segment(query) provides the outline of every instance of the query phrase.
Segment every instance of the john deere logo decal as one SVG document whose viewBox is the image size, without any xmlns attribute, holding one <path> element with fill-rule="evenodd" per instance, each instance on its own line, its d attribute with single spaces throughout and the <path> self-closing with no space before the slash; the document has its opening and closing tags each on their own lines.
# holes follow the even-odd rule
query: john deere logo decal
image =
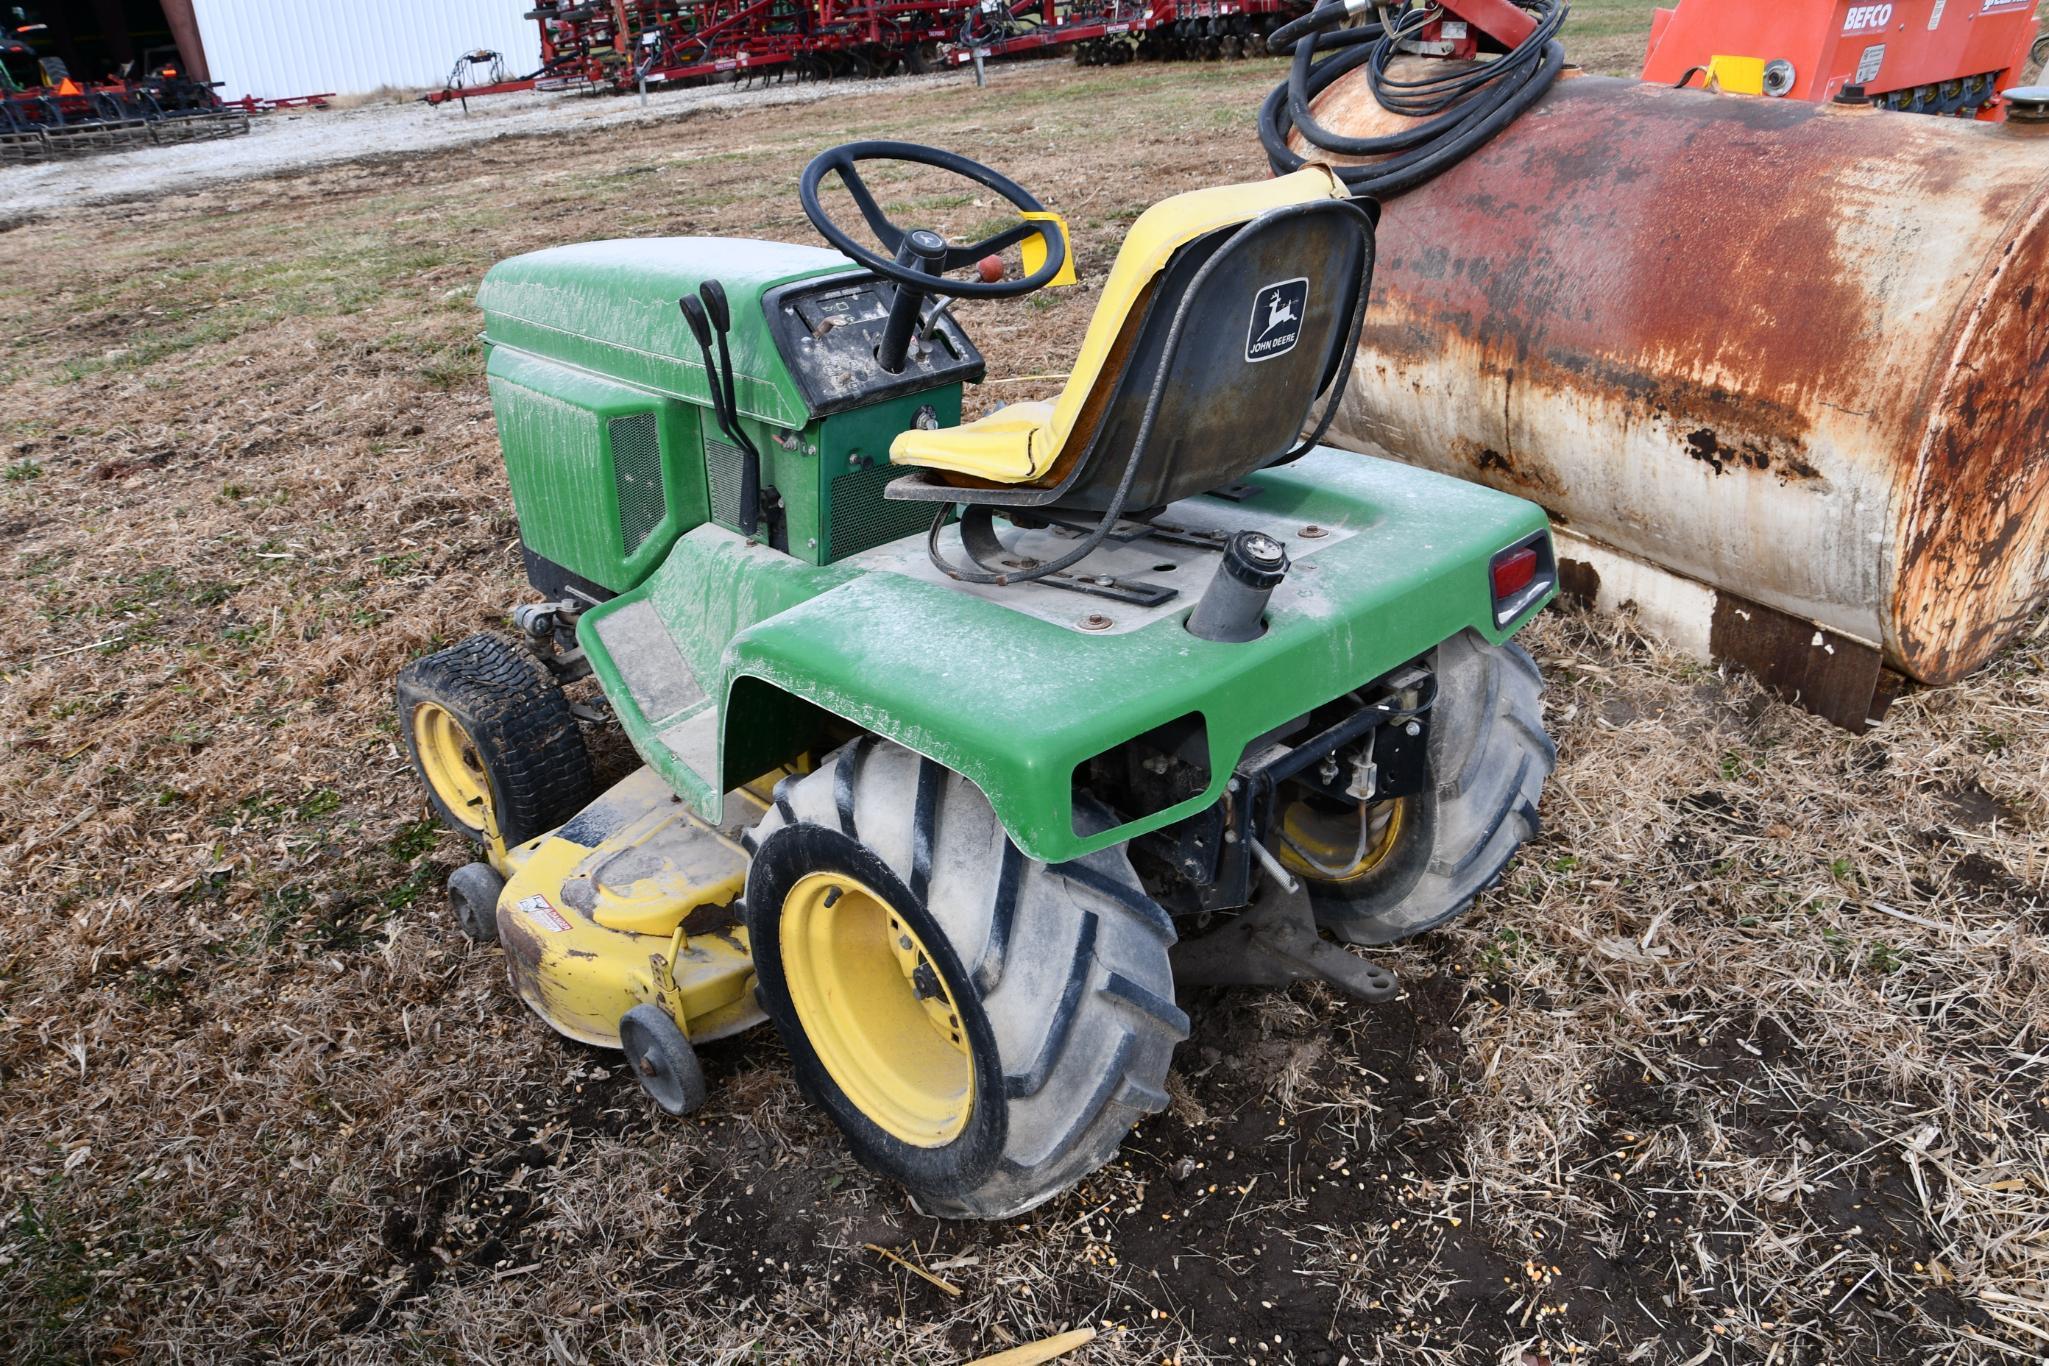
<svg viewBox="0 0 2049 1366">
<path fill-rule="evenodd" d="M 1300 336 L 1308 291 L 1308 280 L 1304 277 L 1265 285 L 1255 292 L 1246 347 L 1246 361 L 1259 362 L 1282 355 L 1294 348 Z"/>
</svg>

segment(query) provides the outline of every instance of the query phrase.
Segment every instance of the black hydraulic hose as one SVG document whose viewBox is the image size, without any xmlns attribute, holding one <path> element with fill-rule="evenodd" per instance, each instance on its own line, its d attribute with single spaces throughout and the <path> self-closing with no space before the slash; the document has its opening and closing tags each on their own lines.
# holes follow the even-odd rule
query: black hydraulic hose
<svg viewBox="0 0 2049 1366">
<path fill-rule="evenodd" d="M 1268 40 L 1271 52 L 1294 51 L 1289 76 L 1264 100 L 1259 117 L 1260 138 L 1277 175 L 1300 169 L 1308 160 L 1288 146 L 1293 131 L 1313 150 L 1339 156 L 1379 158 L 1364 164 L 1336 167 L 1337 174 L 1354 194 L 1384 199 L 1420 184 L 1468 156 L 1540 99 L 1565 65 L 1564 51 L 1556 36 L 1569 10 L 1563 0 L 1525 0 L 1537 21 L 1535 30 L 1513 50 L 1487 63 L 1450 67 L 1442 73 L 1401 80 L 1389 74 L 1392 60 L 1428 21 L 1444 16 L 1435 5 L 1405 3 L 1378 7 L 1387 22 L 1350 23 L 1369 9 L 1357 1 L 1329 0 L 1309 13 L 1277 29 Z M 1388 111 L 1420 120 L 1410 128 L 1382 137 L 1351 137 L 1323 126 L 1311 114 L 1312 101 L 1337 81 L 1362 67 L 1377 99 Z"/>
</svg>

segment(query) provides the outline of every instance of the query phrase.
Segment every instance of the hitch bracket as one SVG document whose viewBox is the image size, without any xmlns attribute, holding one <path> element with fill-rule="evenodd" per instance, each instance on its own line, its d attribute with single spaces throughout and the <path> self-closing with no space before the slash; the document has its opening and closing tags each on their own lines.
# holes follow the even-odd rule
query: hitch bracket
<svg viewBox="0 0 2049 1366">
<path fill-rule="evenodd" d="M 1271 878 L 1257 900 L 1223 926 L 1207 935 L 1181 941 L 1172 949 L 1172 964 L 1176 982 L 1188 985 L 1284 986 L 1303 979 L 1319 980 L 1364 1003 L 1377 1004 L 1394 999 L 1401 989 L 1394 973 L 1320 937 L 1305 888 L 1298 880 L 1292 889 Z"/>
</svg>

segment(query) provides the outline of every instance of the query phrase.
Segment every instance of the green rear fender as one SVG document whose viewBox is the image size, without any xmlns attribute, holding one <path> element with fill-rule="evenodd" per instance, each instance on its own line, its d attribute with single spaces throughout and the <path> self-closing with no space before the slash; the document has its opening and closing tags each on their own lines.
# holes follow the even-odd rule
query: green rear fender
<svg viewBox="0 0 2049 1366">
<path fill-rule="evenodd" d="M 1525 501 L 1368 457 L 1318 452 L 1319 458 L 1259 476 L 1269 490 L 1259 502 L 1349 535 L 1299 565 L 1269 605 L 1269 631 L 1258 641 L 1230 645 L 1194 638 L 1182 625 L 1191 604 L 1145 627 L 1113 635 L 1082 632 L 937 583 L 884 572 L 857 572 L 734 633 L 718 661 L 725 683 L 725 783 L 739 782 L 777 761 L 775 735 L 827 713 L 921 753 L 977 783 L 1020 848 L 1036 860 L 1064 861 L 1180 820 L 1216 802 L 1248 745 L 1263 734 L 1408 662 L 1467 629 L 1497 644 L 1538 610 L 1534 603 L 1504 630 L 1494 624 L 1488 566 L 1496 552 L 1547 527 L 1541 509 Z M 1212 781 L 1203 793 L 1114 829 L 1085 836 L 1076 832 L 1072 788 L 1076 766 L 1155 728 L 1191 714 L 1203 719 Z"/>
<path fill-rule="evenodd" d="M 1258 508 L 1325 530 L 1273 597 L 1261 639 L 1234 645 L 1201 640 L 1184 629 L 1192 601 L 1135 629 L 1098 633 L 1075 630 L 1069 617 L 1049 621 L 941 582 L 849 561 L 816 568 L 712 526 L 687 533 L 644 586 L 585 614 L 578 633 L 637 750 L 709 819 L 719 819 L 722 793 L 818 743 L 832 716 L 921 753 L 977 783 L 1022 851 L 1044 862 L 1062 862 L 1187 817 L 1217 801 L 1247 746 L 1262 735 L 1413 660 L 1466 629 L 1498 644 L 1542 605 L 1534 602 L 1504 630 L 1493 623 L 1489 563 L 1497 552 L 1547 528 L 1542 510 L 1521 499 L 1370 457 L 1319 450 L 1294 465 L 1256 475 Z M 1202 719 L 1212 778 L 1205 792 L 1106 832 L 1076 831 L 1072 787 L 1077 766 L 1159 726 L 1192 715 Z M 1074 616 L 1088 612 L 1092 600 L 1077 597 Z"/>
</svg>

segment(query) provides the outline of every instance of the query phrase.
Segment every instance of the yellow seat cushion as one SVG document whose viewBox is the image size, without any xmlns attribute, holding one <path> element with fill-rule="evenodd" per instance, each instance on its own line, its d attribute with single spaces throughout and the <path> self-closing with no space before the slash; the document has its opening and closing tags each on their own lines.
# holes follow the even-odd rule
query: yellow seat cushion
<svg viewBox="0 0 2049 1366">
<path fill-rule="evenodd" d="M 1056 405 L 1050 401 L 1030 401 L 1009 404 L 968 424 L 949 429 L 905 432 L 894 439 L 891 448 L 891 462 L 943 468 L 1002 483 L 1024 483 L 1038 476 L 1050 464 L 1051 430 Z M 934 459 L 921 458 L 927 450 L 936 454 Z"/>
<path fill-rule="evenodd" d="M 1116 380 L 1103 372 L 1129 317 L 1177 249 L 1209 232 L 1247 222 L 1268 210 L 1325 199 L 1347 199 L 1346 189 L 1329 168 L 1313 164 L 1289 175 L 1247 184 L 1213 187 L 1174 196 L 1145 210 L 1129 231 L 1107 280 L 1069 379 L 1057 401 L 1011 404 L 971 423 L 948 429 L 907 431 L 894 438 L 890 450 L 891 463 L 934 469 L 999 484 L 1027 484 L 1043 479 L 1054 467 L 1098 383 Z"/>
</svg>

